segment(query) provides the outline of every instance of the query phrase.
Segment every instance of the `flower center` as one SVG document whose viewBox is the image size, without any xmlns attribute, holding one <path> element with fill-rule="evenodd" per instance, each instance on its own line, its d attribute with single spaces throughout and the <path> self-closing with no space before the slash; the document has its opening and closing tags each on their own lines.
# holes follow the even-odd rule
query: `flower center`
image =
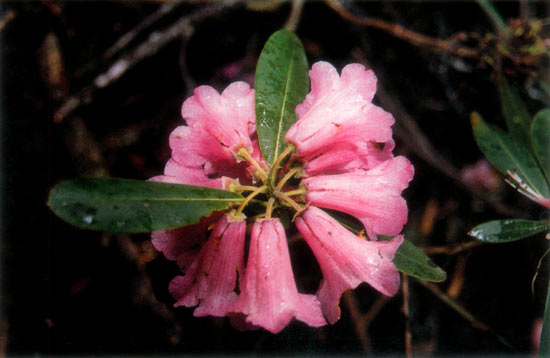
<svg viewBox="0 0 550 358">
<path fill-rule="evenodd" d="M 253 176 L 258 185 L 241 185 L 237 179 L 232 181 L 229 185 L 229 190 L 241 193 L 249 192 L 245 197 L 245 199 L 236 210 L 235 215 L 238 216 L 245 214 L 242 212 L 247 209 L 247 216 L 251 214 L 258 218 L 262 217 L 271 218 L 274 212 L 283 210 L 292 209 L 298 214 L 304 210 L 306 206 L 305 198 L 306 188 L 300 185 L 300 178 L 302 170 L 300 163 L 294 160 L 291 156 L 295 147 L 289 144 L 282 153 L 278 155 L 272 166 L 266 168 L 255 160 L 245 148 L 241 148 L 237 154 L 237 158 L 248 161 L 251 165 L 254 171 Z"/>
</svg>

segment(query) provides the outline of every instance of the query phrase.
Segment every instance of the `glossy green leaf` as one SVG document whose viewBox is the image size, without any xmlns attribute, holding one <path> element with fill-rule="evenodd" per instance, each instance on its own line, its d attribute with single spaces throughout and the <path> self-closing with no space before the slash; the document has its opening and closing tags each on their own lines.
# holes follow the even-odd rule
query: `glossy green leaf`
<svg viewBox="0 0 550 358">
<path fill-rule="evenodd" d="M 409 241 L 405 239 L 397 251 L 393 261 L 399 271 L 414 277 L 428 281 L 440 282 L 446 280 L 446 273 L 429 258 L 424 252 Z"/>
<path fill-rule="evenodd" d="M 550 281 L 548 285 L 546 301 L 541 335 L 539 351 L 539 358 L 546 358 L 550 357 Z"/>
<path fill-rule="evenodd" d="M 468 234 L 473 237 L 484 242 L 497 243 L 504 243 L 519 240 L 550 229 L 550 221 L 540 221 L 521 219 L 505 219 L 503 220 L 494 220 L 478 225 L 471 230 Z"/>
<path fill-rule="evenodd" d="M 308 65 L 303 46 L 295 34 L 287 30 L 279 30 L 270 37 L 264 47 L 258 61 L 255 78 L 255 102 L 258 139 L 262 154 L 268 163 L 272 164 L 284 147 L 284 137 L 288 129 L 297 119 L 294 108 L 303 101 L 309 89 Z"/>
<path fill-rule="evenodd" d="M 534 117 L 531 128 L 532 145 L 538 160 L 546 175 L 546 178 L 550 180 L 550 109 L 545 109 L 538 112 Z"/>
<path fill-rule="evenodd" d="M 529 137 L 531 121 L 531 117 L 528 112 L 525 104 L 520 97 L 517 89 L 508 83 L 504 76 L 499 76 L 498 89 L 503 113 L 508 129 L 509 133 L 518 138 L 526 144 L 529 143 Z"/>
<path fill-rule="evenodd" d="M 52 189 L 49 196 L 48 205 L 57 216 L 66 221 L 81 228 L 102 231 L 120 233 L 129 233 L 150 232 L 156 230 L 188 225 L 198 222 L 200 217 L 207 216 L 212 212 L 227 209 L 233 204 L 242 201 L 243 197 L 233 192 L 203 187 L 125 179 L 105 178 L 78 178 L 61 182 Z"/>
<path fill-rule="evenodd" d="M 473 113 L 471 118 L 474 136 L 479 147 L 489 161 L 500 171 L 504 174 L 515 175 L 522 181 L 520 192 L 525 193 L 530 191 L 534 194 L 531 197 L 535 196 L 549 198 L 549 189 L 546 180 L 530 150 L 517 138 L 496 128 L 493 128 L 486 123 L 479 114 Z"/>
</svg>

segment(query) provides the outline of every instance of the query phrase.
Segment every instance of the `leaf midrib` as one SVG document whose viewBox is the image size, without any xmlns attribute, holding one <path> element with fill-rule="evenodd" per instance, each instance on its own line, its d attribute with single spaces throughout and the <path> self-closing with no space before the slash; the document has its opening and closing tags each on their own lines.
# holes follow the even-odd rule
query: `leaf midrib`
<svg viewBox="0 0 550 358">
<path fill-rule="evenodd" d="M 275 150 L 272 163 L 273 163 L 277 160 L 280 140 L 284 115 L 286 104 L 286 100 L 288 93 L 288 89 L 290 81 L 290 76 L 295 61 L 294 56 L 295 52 L 295 48 L 293 46 L 291 56 L 290 55 L 291 60 L 290 60 L 285 83 L 283 101 L 282 99 L 282 104 L 276 137 Z"/>
</svg>

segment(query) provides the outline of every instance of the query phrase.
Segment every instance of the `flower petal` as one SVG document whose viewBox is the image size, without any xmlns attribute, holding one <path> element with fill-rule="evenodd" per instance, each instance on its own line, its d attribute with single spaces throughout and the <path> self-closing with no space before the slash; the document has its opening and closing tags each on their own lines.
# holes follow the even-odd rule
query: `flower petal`
<svg viewBox="0 0 550 358">
<path fill-rule="evenodd" d="M 174 278 L 170 283 L 169 290 L 177 300 L 174 306 L 185 306 L 190 307 L 198 305 L 194 312 L 195 316 L 225 316 L 237 297 L 235 290 L 238 274 L 244 272 L 244 245 L 246 226 L 245 220 L 236 221 L 226 215 L 218 221 L 208 241 L 202 248 L 200 253 L 190 266 L 185 275 Z"/>
<path fill-rule="evenodd" d="M 245 275 L 241 287 L 241 293 L 233 308 L 234 312 L 246 315 L 246 323 L 255 326 L 260 326 L 273 333 L 278 333 L 288 324 L 293 317 L 311 326 L 317 327 L 326 324 L 321 312 L 320 305 L 316 298 L 312 295 L 299 294 L 297 290 L 291 266 L 284 228 L 278 219 L 264 219 L 255 222 L 252 229 L 249 255 Z"/>
<path fill-rule="evenodd" d="M 172 149 L 172 160 L 186 168 L 192 168 L 202 170 L 206 178 L 226 176 L 245 179 L 247 163 L 238 163 L 229 149 L 221 144 L 205 132 L 188 126 L 179 126 L 170 134 L 170 146 Z"/>
<path fill-rule="evenodd" d="M 376 79 L 372 71 L 366 71 L 362 65 L 354 64 L 346 66 L 340 78 L 331 64 L 320 62 L 313 65 L 310 75 L 312 85 L 312 89 L 303 104 L 299 105 L 296 109 L 299 119 L 288 131 L 286 135 L 286 140 L 295 145 L 299 154 L 305 156 L 317 153 L 338 142 L 374 141 L 383 143 L 391 139 L 391 127 L 394 122 L 393 116 L 371 103 L 376 87 Z"/>
<path fill-rule="evenodd" d="M 195 89 L 194 95 L 186 100 L 182 106 L 181 113 L 189 126 L 198 130 L 207 133 L 218 142 L 225 147 L 230 148 L 235 155 L 240 148 L 252 148 L 249 132 L 250 126 L 255 124 L 254 92 L 245 82 L 235 82 L 228 86 L 220 96 L 216 90 L 208 86 L 201 86 Z"/>
<path fill-rule="evenodd" d="M 393 157 L 392 153 L 394 146 L 393 140 L 381 144 L 374 142 L 358 142 L 354 143 L 348 142 L 343 142 L 329 147 L 319 155 L 305 160 L 306 163 L 304 169 L 308 176 L 313 176 L 321 174 L 334 174 L 345 173 L 357 169 L 370 169 Z"/>
<path fill-rule="evenodd" d="M 315 207 L 310 207 L 296 219 L 296 225 L 315 255 L 324 277 L 317 294 L 324 313 L 331 324 L 336 322 L 340 317 L 339 299 L 342 293 L 348 289 L 355 289 L 361 282 L 366 282 L 385 295 L 391 296 L 395 294 L 399 287 L 399 274 L 392 260 L 398 247 L 402 243 L 403 237 L 399 235 L 390 241 L 367 241 L 353 234 L 322 210 Z"/>
<path fill-rule="evenodd" d="M 369 171 L 359 170 L 348 173 L 333 175 L 323 175 L 304 179 L 304 183 L 307 189 L 306 200 L 316 206 L 341 211 L 354 216 L 362 222 L 369 234 L 395 235 L 400 232 L 407 220 L 407 206 L 405 201 L 401 196 L 401 192 L 406 188 L 414 173 L 414 169 L 407 159 L 400 156 L 386 161 Z"/>
<path fill-rule="evenodd" d="M 198 223 L 179 228 L 154 231 L 151 235 L 153 245 L 156 250 L 162 252 L 167 259 L 172 260 L 177 260 L 179 267 L 183 269 L 187 267 L 198 253 L 201 245 L 206 240 L 206 236 L 209 226 L 220 218 L 221 212 L 215 212 L 208 217 L 202 217 Z"/>
</svg>

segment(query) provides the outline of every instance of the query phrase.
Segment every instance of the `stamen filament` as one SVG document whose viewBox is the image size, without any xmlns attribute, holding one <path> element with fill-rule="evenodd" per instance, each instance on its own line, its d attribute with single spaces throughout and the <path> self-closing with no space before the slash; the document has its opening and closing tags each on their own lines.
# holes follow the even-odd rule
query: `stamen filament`
<svg viewBox="0 0 550 358">
<path fill-rule="evenodd" d="M 301 206 L 288 196 L 284 193 L 277 191 L 273 194 L 277 197 L 283 200 L 289 204 L 291 206 L 298 212 L 302 211 L 303 209 Z"/>
<path fill-rule="evenodd" d="M 238 151 L 238 155 L 239 155 L 246 159 L 256 170 L 260 176 L 261 181 L 264 183 L 266 182 L 268 177 L 266 173 L 259 163 L 253 158 L 251 156 L 246 149 L 247 148 L 242 148 Z"/>
<path fill-rule="evenodd" d="M 267 191 L 267 186 L 264 185 L 264 186 L 256 188 L 253 192 L 246 197 L 242 204 L 238 207 L 237 211 L 237 215 L 238 213 L 240 215 L 248 203 L 256 196 Z"/>
<path fill-rule="evenodd" d="M 302 195 L 306 193 L 307 191 L 305 187 L 302 187 L 297 189 L 285 192 L 283 193 L 290 197 L 293 196 L 298 195 Z"/>
<path fill-rule="evenodd" d="M 280 180 L 275 189 L 276 190 L 281 190 L 288 180 L 294 176 L 299 170 L 300 169 L 296 167 L 294 168 L 293 168 Z"/>
</svg>

